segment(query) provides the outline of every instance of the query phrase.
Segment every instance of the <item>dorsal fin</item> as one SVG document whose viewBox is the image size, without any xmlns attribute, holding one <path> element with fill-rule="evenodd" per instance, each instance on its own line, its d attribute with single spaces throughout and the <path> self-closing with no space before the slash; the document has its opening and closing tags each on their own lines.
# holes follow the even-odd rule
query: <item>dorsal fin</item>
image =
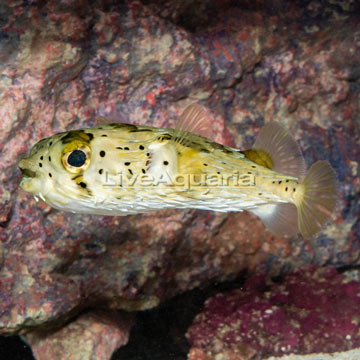
<svg viewBox="0 0 360 360">
<path fill-rule="evenodd" d="M 205 107 L 198 104 L 192 104 L 187 107 L 179 118 L 172 137 L 171 137 L 170 141 L 163 143 L 155 143 L 149 146 L 151 153 L 148 164 L 148 172 L 156 178 L 163 178 L 170 179 L 177 174 L 178 166 L 179 144 L 183 145 L 190 141 L 194 134 L 206 137 L 211 135 L 209 120 L 210 117 Z"/>
<path fill-rule="evenodd" d="M 203 137 L 210 138 L 212 134 L 212 128 L 209 123 L 210 115 L 205 107 L 201 105 L 195 103 L 186 107 L 186 108 L 182 114 L 179 118 L 176 125 L 173 139 L 176 143 L 183 144 L 186 139 L 193 134 L 199 135 Z"/>
<path fill-rule="evenodd" d="M 286 129 L 277 123 L 271 122 L 263 127 L 260 132 L 252 149 L 250 152 L 255 152 L 259 157 L 259 161 L 263 161 L 267 165 L 261 164 L 262 165 L 268 167 L 280 173 L 291 176 L 296 177 L 301 180 L 304 176 L 306 171 L 306 164 L 299 148 L 296 142 Z M 247 156 L 246 152 L 243 153 Z M 258 162 L 253 160 L 249 157 L 253 161 Z"/>
</svg>

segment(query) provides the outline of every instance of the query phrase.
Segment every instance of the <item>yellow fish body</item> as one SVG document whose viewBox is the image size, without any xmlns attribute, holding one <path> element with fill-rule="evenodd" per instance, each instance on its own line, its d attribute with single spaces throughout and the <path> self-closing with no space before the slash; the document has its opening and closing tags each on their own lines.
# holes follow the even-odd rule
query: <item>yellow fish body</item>
<svg viewBox="0 0 360 360">
<path fill-rule="evenodd" d="M 168 208 L 190 208 L 220 211 L 251 211 L 262 219 L 269 230 L 280 236 L 294 235 L 300 231 L 303 236 L 311 236 L 318 232 L 330 216 L 335 204 L 335 173 L 327 162 L 319 161 L 312 165 L 305 177 L 306 165 L 295 141 L 280 125 L 273 123 L 266 125 L 260 133 L 253 149 L 242 151 L 218 144 L 204 137 L 194 134 L 206 130 L 207 110 L 195 104 L 188 107 L 180 118 L 176 129 L 166 129 L 118 123 L 61 133 L 40 141 L 32 148 L 29 156 L 18 163 L 23 175 L 20 186 L 56 209 L 77 213 L 107 215 L 127 215 Z"/>
</svg>

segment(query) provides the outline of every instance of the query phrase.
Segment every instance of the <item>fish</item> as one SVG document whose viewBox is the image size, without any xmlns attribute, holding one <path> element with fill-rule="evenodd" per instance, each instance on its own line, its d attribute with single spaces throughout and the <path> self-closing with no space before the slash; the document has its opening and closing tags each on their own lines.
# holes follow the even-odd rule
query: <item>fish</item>
<svg viewBox="0 0 360 360">
<path fill-rule="evenodd" d="M 91 128 L 62 132 L 41 140 L 33 146 L 28 157 L 21 159 L 18 165 L 22 173 L 20 186 L 24 191 L 32 193 L 36 200 L 40 199 L 55 209 L 74 213 L 119 216 L 164 209 L 198 209 L 225 212 L 246 210 L 258 216 L 269 231 L 278 236 L 287 237 L 300 234 L 305 238 L 311 238 L 319 232 L 332 216 L 336 201 L 336 173 L 327 161 L 319 160 L 308 169 L 297 143 L 289 132 L 277 122 L 269 122 L 260 130 L 252 149 L 241 150 L 217 143 L 205 136 L 209 127 L 209 109 L 197 103 L 188 106 L 177 121 L 175 128 L 158 128 L 149 126 L 120 123 L 101 124 Z"/>
</svg>

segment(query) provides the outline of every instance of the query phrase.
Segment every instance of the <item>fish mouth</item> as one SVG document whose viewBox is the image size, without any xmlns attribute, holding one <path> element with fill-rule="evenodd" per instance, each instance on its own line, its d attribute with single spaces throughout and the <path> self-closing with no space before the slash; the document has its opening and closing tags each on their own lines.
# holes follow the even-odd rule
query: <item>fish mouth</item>
<svg viewBox="0 0 360 360">
<path fill-rule="evenodd" d="M 23 176 L 23 177 L 34 178 L 36 177 L 36 172 L 33 171 L 29 169 L 24 168 L 20 168 L 21 172 Z"/>
</svg>

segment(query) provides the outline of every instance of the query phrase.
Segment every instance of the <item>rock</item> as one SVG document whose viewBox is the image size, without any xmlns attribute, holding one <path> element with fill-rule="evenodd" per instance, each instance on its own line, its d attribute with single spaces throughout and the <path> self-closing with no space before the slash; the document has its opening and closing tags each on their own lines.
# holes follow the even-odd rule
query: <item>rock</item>
<svg viewBox="0 0 360 360">
<path fill-rule="evenodd" d="M 58 359 L 89 359 L 106 360 L 111 358 L 113 351 L 127 343 L 131 325 L 131 316 L 125 313 L 121 314 L 115 312 L 98 311 L 91 313 L 83 314 L 63 328 L 49 332 L 45 331 L 36 331 L 28 333 L 22 337 L 30 344 L 34 355 L 37 360 Z"/>
<path fill-rule="evenodd" d="M 308 355 L 291 355 L 279 357 L 272 357 L 265 360 L 334 360 L 332 359 L 341 360 L 351 360 L 358 359 L 360 355 L 360 349 L 354 349 L 356 350 L 352 350 L 341 352 L 332 353 L 330 354 L 320 353 Z"/>
<path fill-rule="evenodd" d="M 206 301 L 204 311 L 197 316 L 193 324 L 188 330 L 187 337 L 192 347 L 189 356 L 189 360 L 208 359 L 222 359 L 247 360 L 264 359 L 269 355 L 277 356 L 288 354 L 332 353 L 360 347 L 359 324 L 360 282 L 349 279 L 332 268 L 323 268 L 305 267 L 272 282 L 266 279 L 264 274 L 254 274 L 247 279 L 243 287 L 228 293 L 220 293 Z"/>
<path fill-rule="evenodd" d="M 202 1 L 151 1 L 46 1 L 21 2 L 10 0 L 0 6 L 0 68 L 0 117 L 0 334 L 24 334 L 64 322 L 65 330 L 67 321 L 79 313 L 98 306 L 129 311 L 148 309 L 184 291 L 216 281 L 231 280 L 246 268 L 250 271 L 262 266 L 269 274 L 280 274 L 311 262 L 318 265 L 353 265 L 359 262 L 359 157 L 358 97 L 360 65 L 358 2 L 313 1 L 304 3 L 279 1 L 234 2 Z M 34 201 L 32 197 L 18 188 L 20 173 L 16 165 L 39 139 L 61 131 L 95 125 L 97 116 L 115 117 L 119 121 L 165 127 L 174 126 L 177 117 L 187 105 L 198 101 L 210 108 L 215 140 L 231 146 L 250 148 L 262 124 L 278 120 L 293 133 L 304 152 L 308 165 L 319 159 L 328 160 L 337 172 L 339 181 L 339 200 L 331 222 L 313 242 L 296 237 L 289 240 L 281 239 L 267 232 L 259 219 L 247 213 L 224 214 L 201 211 L 164 211 L 143 215 L 123 217 L 84 216 L 62 213 Z"/>
</svg>

